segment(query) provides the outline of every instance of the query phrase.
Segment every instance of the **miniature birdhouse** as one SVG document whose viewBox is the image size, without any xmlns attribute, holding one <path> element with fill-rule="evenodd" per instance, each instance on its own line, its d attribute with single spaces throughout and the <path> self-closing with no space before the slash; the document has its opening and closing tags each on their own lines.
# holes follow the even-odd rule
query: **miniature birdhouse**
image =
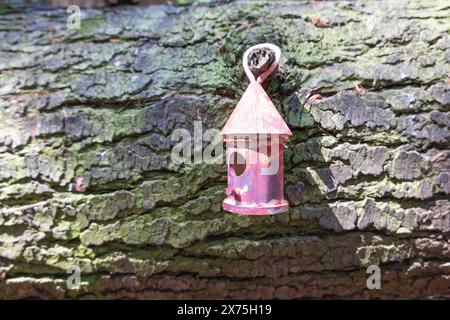
<svg viewBox="0 0 450 320">
<path fill-rule="evenodd" d="M 223 209 L 232 213 L 248 215 L 267 215 L 281 213 L 287 211 L 289 204 L 284 198 L 283 151 L 283 145 L 292 133 L 268 96 L 261 85 L 266 78 L 277 68 L 280 57 L 280 51 L 277 46 L 270 44 L 261 44 L 248 49 L 244 55 L 243 63 L 245 72 L 250 80 L 249 85 L 221 132 L 222 137 L 226 143 L 226 154 L 228 173 L 228 186 L 226 190 L 227 197 L 223 202 Z M 249 69 L 247 58 L 251 51 L 260 48 L 269 48 L 275 52 L 275 59 L 271 66 L 256 79 Z"/>
</svg>

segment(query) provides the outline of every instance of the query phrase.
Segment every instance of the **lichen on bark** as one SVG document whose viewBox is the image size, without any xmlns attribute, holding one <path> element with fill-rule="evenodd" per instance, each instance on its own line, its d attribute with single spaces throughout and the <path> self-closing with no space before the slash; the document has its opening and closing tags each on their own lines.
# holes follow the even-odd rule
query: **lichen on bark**
<svg viewBox="0 0 450 320">
<path fill-rule="evenodd" d="M 84 9 L 80 30 L 67 30 L 64 9 L 35 10 L 23 7 L 4 7 L 0 16 L 0 134 L 0 298 L 362 298 L 450 298 L 450 147 L 450 49 L 448 5 L 447 1 L 293 2 L 238 1 L 230 3 L 180 7 L 166 6 Z M 221 128 L 248 84 L 240 63 L 245 49 L 259 42 L 273 42 L 282 48 L 282 65 L 266 89 L 294 133 L 285 150 L 285 190 L 291 205 L 289 213 L 267 217 L 244 217 L 223 212 L 220 206 L 226 183 L 225 165 L 174 165 L 170 160 L 171 134 L 176 127 L 194 131 L 194 121 L 200 119 L 204 128 Z M 381 290 L 366 289 L 367 266 L 377 263 L 382 271 Z M 79 289 L 68 289 L 66 282 L 70 265 L 81 268 L 81 284 Z"/>
</svg>

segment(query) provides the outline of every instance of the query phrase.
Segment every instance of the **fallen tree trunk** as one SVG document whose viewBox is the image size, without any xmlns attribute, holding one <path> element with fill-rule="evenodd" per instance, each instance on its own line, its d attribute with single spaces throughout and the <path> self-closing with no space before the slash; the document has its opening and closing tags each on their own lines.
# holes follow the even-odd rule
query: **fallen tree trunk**
<svg viewBox="0 0 450 320">
<path fill-rule="evenodd" d="M 443 1 L 272 3 L 245 1 L 220 5 L 128 7 L 83 10 L 80 30 L 67 30 L 65 9 L 3 8 L 0 23 L 0 298 L 431 298 L 450 296 L 449 232 L 450 228 L 450 158 L 449 139 L 450 71 L 449 6 Z M 179 127 L 193 131 L 194 120 L 202 120 L 203 130 L 222 127 L 248 83 L 239 62 L 245 49 L 259 42 L 273 42 L 282 48 L 282 67 L 266 89 L 294 133 L 285 151 L 286 195 L 291 204 L 290 213 L 267 217 L 241 217 L 221 211 L 226 181 L 225 165 L 175 165 L 170 161 L 171 133 Z M 368 266 L 379 265 L 381 272 L 381 289 L 367 289 Z M 75 269 L 79 268 L 81 284 L 74 288 L 66 282 Z"/>
</svg>

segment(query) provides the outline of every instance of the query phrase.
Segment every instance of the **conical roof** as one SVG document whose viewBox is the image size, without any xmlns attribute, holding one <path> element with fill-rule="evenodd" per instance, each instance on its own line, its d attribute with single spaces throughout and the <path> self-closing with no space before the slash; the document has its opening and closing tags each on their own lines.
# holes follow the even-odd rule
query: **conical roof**
<svg viewBox="0 0 450 320">
<path fill-rule="evenodd" d="M 238 104 L 220 133 L 223 135 L 271 134 L 284 135 L 292 135 L 291 131 L 260 84 L 256 81 L 252 81 L 244 93 Z"/>
</svg>

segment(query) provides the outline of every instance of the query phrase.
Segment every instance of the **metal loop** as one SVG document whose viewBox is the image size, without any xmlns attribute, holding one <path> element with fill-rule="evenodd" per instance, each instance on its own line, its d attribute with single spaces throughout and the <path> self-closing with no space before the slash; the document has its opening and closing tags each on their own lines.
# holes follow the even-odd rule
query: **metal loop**
<svg viewBox="0 0 450 320">
<path fill-rule="evenodd" d="M 281 51 L 279 47 L 273 44 L 269 43 L 264 43 L 253 46 L 246 50 L 243 57 L 243 67 L 247 76 L 251 82 L 257 81 L 258 83 L 262 84 L 265 79 L 278 67 L 281 55 Z M 272 50 L 275 54 L 275 59 L 269 68 L 259 76 L 256 80 L 248 65 L 248 57 L 251 51 L 262 48 L 267 48 Z"/>
</svg>

